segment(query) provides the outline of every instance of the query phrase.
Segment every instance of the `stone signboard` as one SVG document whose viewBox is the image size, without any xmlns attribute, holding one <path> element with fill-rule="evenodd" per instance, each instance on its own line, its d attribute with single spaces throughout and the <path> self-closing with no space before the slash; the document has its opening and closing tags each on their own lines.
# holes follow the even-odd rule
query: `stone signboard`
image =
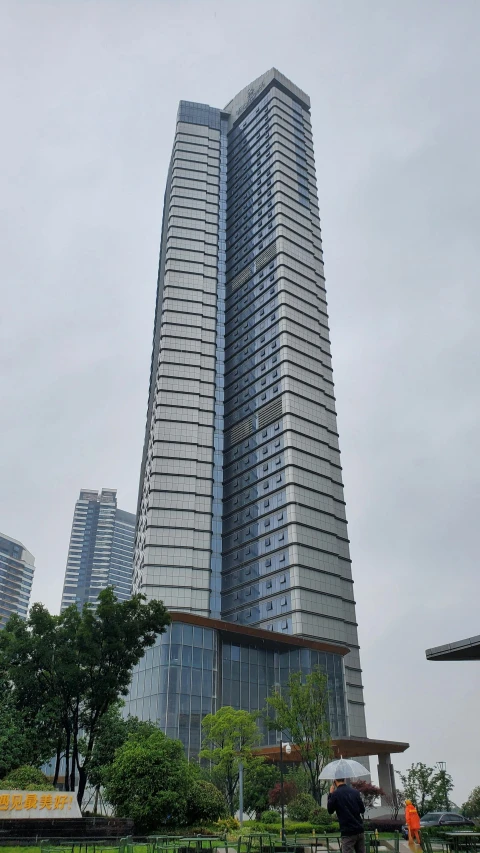
<svg viewBox="0 0 480 853">
<path fill-rule="evenodd" d="M 40 818 L 78 818 L 82 817 L 75 794 L 56 791 L 24 791 L 16 790 L 4 791 L 0 790 L 0 820 L 11 819 Z"/>
</svg>

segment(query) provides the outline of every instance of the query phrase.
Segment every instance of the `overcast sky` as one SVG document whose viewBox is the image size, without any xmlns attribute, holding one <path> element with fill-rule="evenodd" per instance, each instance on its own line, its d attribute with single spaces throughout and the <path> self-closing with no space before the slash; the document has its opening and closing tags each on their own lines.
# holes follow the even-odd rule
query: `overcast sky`
<svg viewBox="0 0 480 853">
<path fill-rule="evenodd" d="M 34 0 L 0 1 L 0 204 L 1 360 L 0 530 L 22 541 L 37 559 L 33 598 L 58 611 L 74 504 L 80 488 L 117 487 L 120 508 L 135 511 L 146 409 L 163 194 L 179 98 L 223 107 L 241 88 L 274 65 L 311 95 L 341 443 L 370 737 L 410 741 L 411 748 L 396 764 L 445 760 L 455 780 L 455 798 L 460 804 L 480 779 L 480 665 L 426 663 L 424 648 L 480 633 L 478 545 L 479 511 L 479 356 L 480 0 L 184 0 Z"/>
</svg>

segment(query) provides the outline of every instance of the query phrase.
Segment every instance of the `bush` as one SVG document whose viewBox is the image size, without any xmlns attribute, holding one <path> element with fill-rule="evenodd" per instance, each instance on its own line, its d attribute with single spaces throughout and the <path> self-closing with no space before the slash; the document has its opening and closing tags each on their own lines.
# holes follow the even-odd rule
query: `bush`
<svg viewBox="0 0 480 853">
<path fill-rule="evenodd" d="M 169 739 L 159 730 L 146 738 L 141 735 L 130 735 L 127 740 L 115 753 L 115 758 L 109 770 L 105 790 L 105 798 L 114 807 L 116 816 L 132 818 L 139 829 L 143 831 L 150 831 L 166 825 L 173 826 L 185 825 L 189 795 L 195 781 L 192 770 L 184 754 L 183 746 L 180 741 Z"/>
<path fill-rule="evenodd" d="M 277 824 L 281 822 L 281 814 L 274 810 L 266 810 L 261 815 L 261 822 L 264 824 Z"/>
<path fill-rule="evenodd" d="M 339 826 L 338 822 L 332 821 L 328 824 L 316 825 L 311 822 L 297 822 L 287 821 L 286 826 L 287 832 L 292 833 L 305 833 L 312 834 L 312 832 L 321 834 L 326 832 L 331 833 L 339 832 Z"/>
<path fill-rule="evenodd" d="M 469 824 L 456 824 L 453 830 L 451 825 L 425 827 L 420 830 L 421 834 L 439 838 L 443 838 L 447 837 L 448 841 L 448 833 L 453 831 L 457 832 L 462 832 L 475 831 L 477 827 L 473 827 Z"/>
<path fill-rule="evenodd" d="M 303 793 L 297 795 L 288 805 L 287 809 L 288 819 L 295 821 L 311 821 L 318 806 L 312 795 L 307 793 Z"/>
<path fill-rule="evenodd" d="M 317 805 L 316 806 L 313 811 L 312 818 L 312 822 L 316 825 L 328 825 L 332 823 L 332 815 L 330 815 L 326 808 L 321 807 Z"/>
<path fill-rule="evenodd" d="M 187 817 L 189 824 L 204 823 L 212 823 L 227 816 L 227 809 L 225 800 L 222 794 L 217 787 L 210 782 L 203 780 L 198 780 L 193 783 L 189 793 L 187 811 Z"/>
<path fill-rule="evenodd" d="M 54 789 L 47 777 L 38 769 L 32 766 L 24 765 L 10 772 L 0 783 L 3 790 L 19 790 L 42 791 L 49 791 Z"/>
<path fill-rule="evenodd" d="M 229 816 L 216 821 L 215 825 L 220 831 L 227 832 L 234 832 L 240 828 L 240 824 L 238 820 L 234 817 Z"/>
</svg>

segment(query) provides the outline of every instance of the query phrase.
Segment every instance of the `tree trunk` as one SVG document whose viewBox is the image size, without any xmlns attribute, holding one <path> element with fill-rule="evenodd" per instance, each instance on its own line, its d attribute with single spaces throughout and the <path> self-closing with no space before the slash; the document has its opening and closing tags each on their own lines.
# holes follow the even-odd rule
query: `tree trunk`
<svg viewBox="0 0 480 853">
<path fill-rule="evenodd" d="M 65 775 L 64 782 L 66 791 L 70 791 L 69 783 L 70 765 L 70 726 L 71 725 L 67 724 L 66 729 L 66 739 L 65 760 L 66 764 L 65 769 Z"/>
<path fill-rule="evenodd" d="M 60 734 L 57 742 L 56 755 L 55 769 L 54 773 L 53 786 L 57 786 L 60 767 L 61 757 L 61 750 L 62 738 Z"/>
<path fill-rule="evenodd" d="M 99 791 L 99 786 L 97 786 L 95 790 L 94 810 L 94 811 L 95 816 L 98 812 Z"/>
<path fill-rule="evenodd" d="M 79 766 L 79 783 L 77 796 L 77 800 L 80 808 L 81 808 L 82 803 L 87 781 L 87 774 L 84 766 Z"/>
<path fill-rule="evenodd" d="M 74 713 L 73 724 L 73 747 L 71 767 L 70 784 L 70 789 L 72 792 L 75 791 L 75 783 L 76 779 L 75 772 L 78 765 L 78 705 Z"/>
</svg>

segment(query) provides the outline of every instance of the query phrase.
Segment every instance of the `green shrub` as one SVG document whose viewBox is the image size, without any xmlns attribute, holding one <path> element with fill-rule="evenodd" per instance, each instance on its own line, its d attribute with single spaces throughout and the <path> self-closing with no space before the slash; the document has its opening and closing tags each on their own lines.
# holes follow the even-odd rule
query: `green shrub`
<svg viewBox="0 0 480 853">
<path fill-rule="evenodd" d="M 316 833 L 321 833 L 334 834 L 340 832 L 340 827 L 338 821 L 332 821 L 328 824 L 324 824 L 316 825 L 315 823 L 314 829 Z"/>
<path fill-rule="evenodd" d="M 286 828 L 289 833 L 306 833 L 311 834 L 314 829 L 312 822 L 290 821 L 290 820 L 286 822 Z"/>
<path fill-rule="evenodd" d="M 185 825 L 190 791 L 196 779 L 184 753 L 183 746 L 180 741 L 170 739 L 159 730 L 145 738 L 139 735 L 130 735 L 121 747 L 116 750 L 114 760 L 109 769 L 105 791 L 105 798 L 114 808 L 116 816 L 132 818 L 141 831 L 152 831 L 168 824 L 169 827 Z"/>
<path fill-rule="evenodd" d="M 237 830 L 240 828 L 240 824 L 238 820 L 234 817 L 227 817 L 216 821 L 215 826 L 221 831 L 232 832 Z"/>
<path fill-rule="evenodd" d="M 318 807 L 316 802 L 312 795 L 307 793 L 300 793 L 287 805 L 287 813 L 290 820 L 303 822 L 304 821 L 311 821 L 315 811 Z"/>
<path fill-rule="evenodd" d="M 332 817 L 327 810 L 328 809 L 316 805 L 313 811 L 312 818 L 312 822 L 316 825 L 328 825 L 332 823 Z"/>
<path fill-rule="evenodd" d="M 261 822 L 264 824 L 277 824 L 281 822 L 281 814 L 275 810 L 268 810 L 261 813 Z"/>
<path fill-rule="evenodd" d="M 227 808 L 225 799 L 217 787 L 210 782 L 203 780 L 196 780 L 192 785 L 188 796 L 187 817 L 189 824 L 212 823 L 227 816 Z"/>
<path fill-rule="evenodd" d="M 12 771 L 2 780 L 0 784 L 3 790 L 19 790 L 42 791 L 49 791 L 54 789 L 47 777 L 37 768 L 28 765 L 24 765 Z"/>
<path fill-rule="evenodd" d="M 312 822 L 303 822 L 287 820 L 285 825 L 286 827 L 287 833 L 293 834 L 294 833 L 307 834 L 309 835 L 313 833 L 317 834 L 330 833 L 335 833 L 339 832 L 339 826 L 338 822 L 332 821 L 328 824 L 318 825 Z"/>
<path fill-rule="evenodd" d="M 448 833 L 453 832 L 462 832 L 475 831 L 477 827 L 473 827 L 469 824 L 455 824 L 454 828 L 450 825 L 425 827 L 421 828 L 421 834 L 430 836 L 431 837 L 444 838 L 447 834 L 447 841 L 448 839 Z"/>
</svg>

